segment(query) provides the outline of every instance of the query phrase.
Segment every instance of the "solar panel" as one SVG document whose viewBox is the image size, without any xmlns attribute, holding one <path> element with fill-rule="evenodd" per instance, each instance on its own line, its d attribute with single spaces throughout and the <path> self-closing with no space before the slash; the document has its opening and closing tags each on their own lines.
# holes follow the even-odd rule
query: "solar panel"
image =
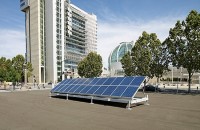
<svg viewBox="0 0 200 130">
<path fill-rule="evenodd" d="M 113 94 L 112 92 L 111 96 L 116 97 L 120 97 L 126 89 L 128 87 L 126 86 L 118 86 L 114 92 L 113 90 Z"/>
<path fill-rule="evenodd" d="M 100 88 L 100 86 L 94 86 L 85 94 L 90 94 L 88 95 L 92 94 Z"/>
<path fill-rule="evenodd" d="M 51 92 L 52 93 L 67 94 L 71 94 L 89 96 L 101 97 L 120 98 L 133 98 L 133 97 L 138 90 L 140 86 L 144 81 L 145 77 L 143 76 L 134 76 L 130 77 L 121 77 L 101 78 L 81 78 L 71 79 L 67 79 L 63 81 L 52 89 Z"/>
<path fill-rule="evenodd" d="M 137 91 L 137 87 L 128 87 L 123 93 L 121 96 L 122 97 L 132 97 L 135 92 Z"/>
<path fill-rule="evenodd" d="M 98 90 L 93 94 L 97 95 L 100 95 L 106 90 L 108 86 L 100 86 Z"/>
<path fill-rule="evenodd" d="M 113 81 L 117 78 L 109 78 L 102 84 L 105 85 L 111 85 L 109 84 L 113 83 Z"/>
<path fill-rule="evenodd" d="M 128 108 L 130 108 L 131 104 L 136 103 L 143 102 L 147 102 L 148 100 L 148 94 L 146 97 L 142 98 L 134 97 L 142 83 L 145 81 L 146 77 L 144 76 L 132 76 L 130 77 L 120 77 L 100 78 L 84 78 L 68 79 L 64 80 L 53 88 L 51 91 L 51 94 L 61 95 L 62 96 L 66 96 L 66 99 L 68 99 L 68 96 L 78 97 L 83 98 L 87 98 L 91 99 L 91 104 L 93 100 L 93 99 L 110 101 L 128 103 Z"/>
<path fill-rule="evenodd" d="M 112 93 L 116 88 L 116 86 L 109 86 L 104 92 L 102 95 L 108 96 L 112 94 Z"/>
</svg>

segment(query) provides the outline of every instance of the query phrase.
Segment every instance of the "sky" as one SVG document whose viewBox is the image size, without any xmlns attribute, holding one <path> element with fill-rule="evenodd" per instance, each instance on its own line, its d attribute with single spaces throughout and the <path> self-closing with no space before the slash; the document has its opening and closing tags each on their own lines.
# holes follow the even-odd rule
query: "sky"
<svg viewBox="0 0 200 130">
<path fill-rule="evenodd" d="M 104 67 L 107 67 L 108 63 L 108 57 L 111 52 L 119 43 L 124 42 L 136 41 L 143 31 L 145 31 L 148 33 L 156 33 L 159 39 L 162 41 L 167 38 L 170 28 L 173 28 L 177 20 L 185 20 L 185 19 L 191 10 L 197 10 L 200 14 L 200 0 L 71 0 L 71 3 L 75 5 L 85 11 L 89 13 L 94 13 L 97 17 L 97 27 L 98 25 L 97 34 L 97 53 L 102 56 L 103 60 Z M 25 55 L 25 17 L 24 13 L 20 11 L 19 5 L 19 0 L 0 0 L 1 4 L 0 5 L 0 57 L 12 58 L 18 54 Z"/>
</svg>

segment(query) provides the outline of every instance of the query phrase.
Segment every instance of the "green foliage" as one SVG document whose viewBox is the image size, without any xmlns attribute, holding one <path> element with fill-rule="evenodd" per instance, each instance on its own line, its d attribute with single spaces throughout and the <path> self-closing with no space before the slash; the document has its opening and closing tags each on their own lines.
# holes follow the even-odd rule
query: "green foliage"
<svg viewBox="0 0 200 130">
<path fill-rule="evenodd" d="M 33 71 L 32 64 L 28 62 L 27 64 L 23 64 L 25 63 L 25 59 L 22 55 L 17 55 L 16 57 L 12 58 L 12 60 L 4 58 L 6 57 L 1 57 L 0 60 L 0 81 L 7 81 L 11 82 L 16 81 L 23 81 L 24 77 L 24 71 L 25 67 L 27 68 L 28 72 L 27 72 L 29 77 L 30 76 L 32 71 Z"/>
<path fill-rule="evenodd" d="M 5 57 L 1 57 L 0 60 L 0 81 L 5 81 L 6 79 L 6 74 L 7 68 L 8 68 L 6 63 L 7 59 Z"/>
<path fill-rule="evenodd" d="M 133 64 L 130 53 L 129 51 L 128 53 L 124 55 L 120 61 L 121 61 L 122 67 L 124 70 L 125 76 L 130 76 L 134 75 Z"/>
<path fill-rule="evenodd" d="M 187 69 L 189 76 L 189 86 L 188 90 L 190 93 L 191 76 L 192 78 L 193 73 L 198 71 L 200 68 L 200 14 L 196 11 L 191 11 L 184 21 L 177 21 L 177 24 L 176 22 L 175 27 L 170 29 L 168 38 L 164 41 L 164 44 L 166 48 L 167 54 L 168 52 L 168 57 L 170 57 L 170 61 L 172 62 L 172 65 L 178 67 L 178 68 L 182 66 L 183 67 Z"/>
<path fill-rule="evenodd" d="M 135 45 L 132 49 L 131 55 L 132 57 L 134 70 L 136 75 L 151 76 L 150 73 L 150 67 L 149 67 L 151 59 L 151 54 L 148 46 L 149 44 L 150 39 L 148 38 L 150 38 L 148 33 L 144 32 L 142 34 L 136 42 Z"/>
<path fill-rule="evenodd" d="M 160 41 L 157 37 L 155 33 L 148 34 L 145 30 L 136 42 L 135 45 L 132 49 L 131 53 L 133 66 L 133 71 L 135 75 L 139 75 L 148 76 L 151 78 L 155 77 L 154 76 L 158 78 L 162 77 L 162 75 L 167 68 L 168 67 L 166 63 L 165 65 L 165 60 L 163 60 L 162 55 L 162 46 Z"/>
<path fill-rule="evenodd" d="M 90 52 L 87 57 L 84 58 L 78 65 L 78 74 L 82 77 L 89 78 L 93 77 L 97 77 L 101 75 L 102 71 L 103 64 L 102 63 L 102 57 L 99 55 L 93 52 Z"/>
</svg>

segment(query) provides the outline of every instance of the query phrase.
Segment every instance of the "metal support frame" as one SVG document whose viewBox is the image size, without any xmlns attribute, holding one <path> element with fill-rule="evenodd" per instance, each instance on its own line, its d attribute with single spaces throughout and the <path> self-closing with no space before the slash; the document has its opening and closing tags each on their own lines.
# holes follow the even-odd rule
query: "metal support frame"
<svg viewBox="0 0 200 130">
<path fill-rule="evenodd" d="M 140 103 L 144 102 L 145 105 L 149 105 L 148 101 L 149 99 L 148 100 L 148 95 L 144 96 L 146 97 L 140 98 L 134 98 L 131 100 L 129 100 L 127 106 L 128 106 L 127 109 L 131 110 L 131 105 L 134 104 Z"/>
<path fill-rule="evenodd" d="M 128 101 L 128 105 L 127 109 L 130 110 L 132 110 L 131 105 L 131 101 Z"/>
<path fill-rule="evenodd" d="M 145 105 L 150 105 L 148 101 L 149 99 L 147 94 L 146 97 L 148 100 L 145 101 Z"/>
<path fill-rule="evenodd" d="M 65 96 L 67 101 L 68 99 L 69 101 L 69 97 L 75 97 L 89 99 L 91 100 L 90 104 L 94 104 L 93 102 L 94 98 L 96 100 L 108 101 L 115 102 L 127 103 L 127 107 L 125 107 L 129 110 L 132 110 L 131 105 L 133 104 L 142 103 L 143 101 L 144 105 L 149 105 L 148 100 L 149 100 L 148 95 L 145 95 L 145 97 L 137 97 L 130 99 L 121 99 L 106 97 L 102 97 L 86 96 L 80 95 L 66 94 L 50 93 L 50 98 L 55 95 L 58 96 Z"/>
<path fill-rule="evenodd" d="M 91 97 L 91 103 L 89 104 L 94 104 L 93 101 L 93 97 Z"/>
<path fill-rule="evenodd" d="M 68 93 L 66 96 L 66 100 L 68 100 Z"/>
</svg>

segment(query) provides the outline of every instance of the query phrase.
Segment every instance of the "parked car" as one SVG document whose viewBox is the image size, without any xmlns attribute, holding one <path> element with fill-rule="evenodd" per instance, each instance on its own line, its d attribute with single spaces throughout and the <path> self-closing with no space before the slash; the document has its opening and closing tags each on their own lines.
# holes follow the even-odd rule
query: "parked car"
<svg viewBox="0 0 200 130">
<path fill-rule="evenodd" d="M 150 85 L 145 85 L 147 86 L 143 86 L 145 87 L 145 91 L 150 91 L 155 92 L 156 91 L 161 92 L 162 91 L 158 86 Z"/>
</svg>

